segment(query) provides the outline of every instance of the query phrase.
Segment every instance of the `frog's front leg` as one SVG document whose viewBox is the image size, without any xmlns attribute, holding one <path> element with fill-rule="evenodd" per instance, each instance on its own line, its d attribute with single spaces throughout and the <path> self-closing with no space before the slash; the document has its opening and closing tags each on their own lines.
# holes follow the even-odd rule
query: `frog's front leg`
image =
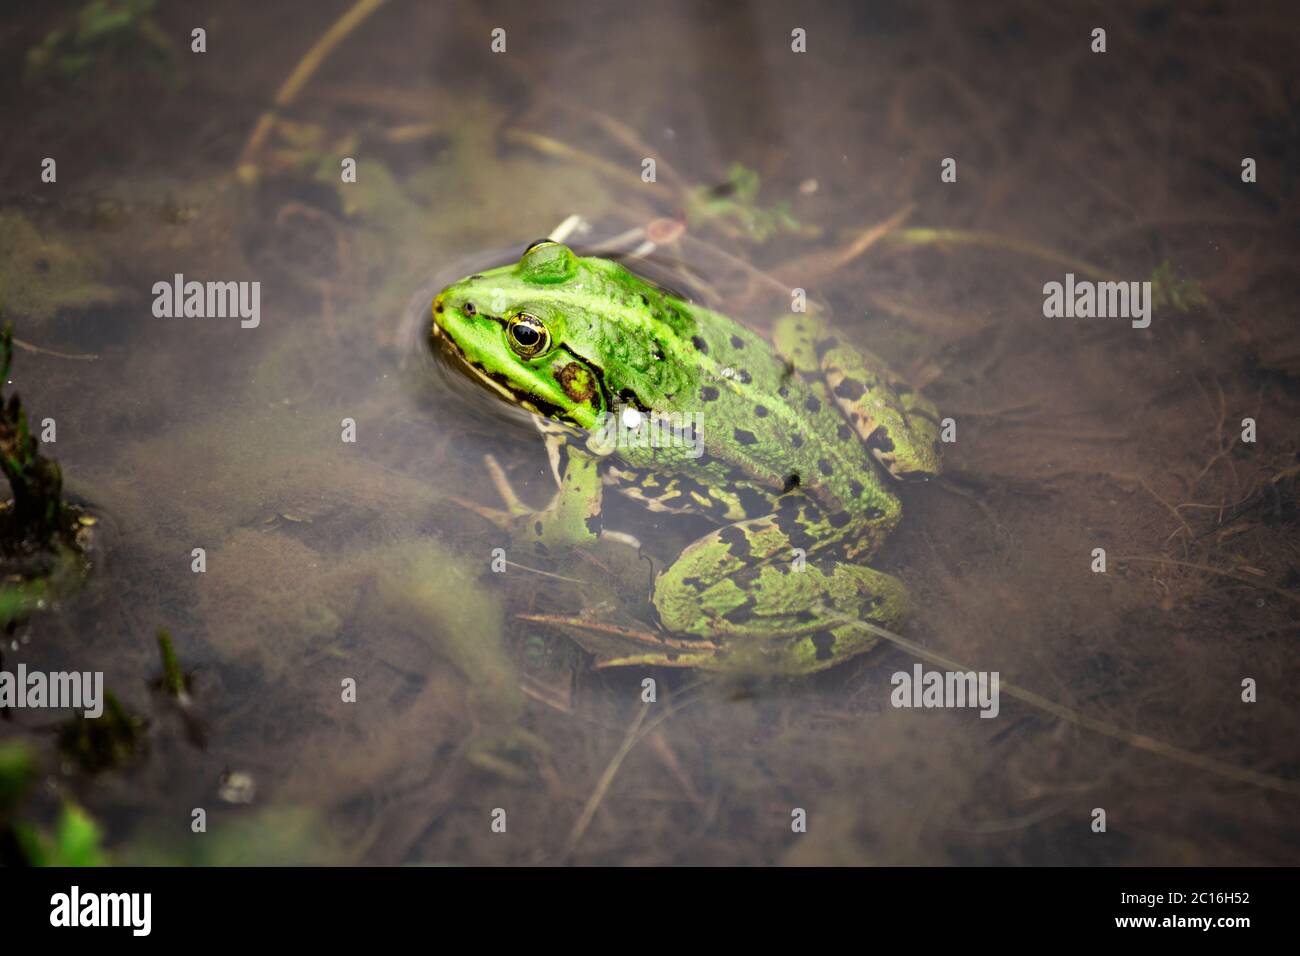
<svg viewBox="0 0 1300 956">
<path fill-rule="evenodd" d="M 618 662 L 674 664 L 757 673 L 798 674 L 824 669 L 872 647 L 877 640 L 854 622 L 865 620 L 886 628 L 908 614 L 909 598 L 903 583 L 885 573 L 839 561 L 806 557 L 806 549 L 830 528 L 821 526 L 812 503 L 792 498 L 778 514 L 732 523 L 695 542 L 657 579 L 653 599 L 662 624 L 670 631 L 705 638 L 717 644 L 714 652 L 693 652 L 669 659 L 657 654 Z"/>
<path fill-rule="evenodd" d="M 599 471 L 599 459 L 583 452 L 559 436 L 546 435 L 547 449 L 559 488 L 546 508 L 534 511 L 518 500 L 498 468 L 492 476 L 509 509 L 509 517 L 506 524 L 516 545 L 542 555 L 593 543 L 601 534 L 602 483 Z"/>
<path fill-rule="evenodd" d="M 940 423 L 936 407 L 895 373 L 878 357 L 847 344 L 819 317 L 809 314 L 786 316 L 777 323 L 774 336 L 777 349 L 799 372 L 821 374 L 828 392 L 876 458 L 896 479 L 924 479 L 939 474 L 938 440 Z"/>
</svg>

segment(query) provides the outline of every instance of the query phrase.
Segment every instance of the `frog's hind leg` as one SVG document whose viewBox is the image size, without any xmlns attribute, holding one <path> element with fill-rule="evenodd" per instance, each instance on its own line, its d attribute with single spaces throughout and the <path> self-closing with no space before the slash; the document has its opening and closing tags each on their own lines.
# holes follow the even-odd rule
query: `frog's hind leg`
<svg viewBox="0 0 1300 956">
<path fill-rule="evenodd" d="M 911 605 L 907 590 L 898 579 L 874 569 L 835 561 L 799 567 L 798 562 L 782 560 L 744 569 L 709 584 L 678 565 L 671 566 L 656 584 L 654 601 L 664 625 L 673 631 L 709 639 L 718 645 L 713 655 L 691 654 L 690 665 L 708 669 L 784 675 L 806 674 L 827 668 L 874 647 L 878 639 L 857 623 L 863 621 L 889 628 L 908 615 Z"/>
<path fill-rule="evenodd" d="M 877 460 L 897 479 L 929 478 L 939 473 L 938 443 L 940 423 L 936 407 L 893 372 L 880 358 L 843 342 L 819 317 L 807 314 L 786 316 L 776 324 L 775 339 L 776 348 L 799 372 L 822 375 L 828 392 Z"/>
<path fill-rule="evenodd" d="M 792 495 L 777 513 L 730 524 L 693 543 L 656 581 L 653 602 L 666 630 L 713 641 L 718 648 L 708 661 L 691 661 L 697 667 L 789 674 L 821 669 L 871 647 L 875 640 L 850 622 L 862 618 L 885 627 L 905 616 L 910 602 L 901 582 L 877 570 L 807 555 L 825 544 L 827 528 L 814 504 Z"/>
</svg>

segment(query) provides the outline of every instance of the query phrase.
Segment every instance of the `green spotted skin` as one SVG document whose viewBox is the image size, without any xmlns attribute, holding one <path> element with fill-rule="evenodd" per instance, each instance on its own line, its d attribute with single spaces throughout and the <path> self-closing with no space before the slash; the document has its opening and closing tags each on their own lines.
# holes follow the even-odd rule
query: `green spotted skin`
<svg viewBox="0 0 1300 956">
<path fill-rule="evenodd" d="M 543 512 L 516 515 L 515 530 L 522 545 L 542 554 L 592 541 L 600 534 L 600 500 L 608 490 L 629 496 L 652 510 L 703 514 L 721 527 L 690 545 L 657 579 L 653 600 L 666 634 L 694 637 L 635 648 L 605 664 L 654 664 L 789 675 L 821 670 L 869 648 L 874 641 L 855 621 L 894 624 L 907 610 L 907 592 L 897 580 L 863 566 L 902 518 L 890 483 L 937 474 L 935 408 L 873 357 L 850 346 L 812 314 L 791 314 L 778 322 L 771 342 L 722 314 L 682 301 L 607 259 L 577 257 L 562 243 L 545 242 L 532 246 L 519 261 L 448 285 L 433 301 L 431 339 L 487 390 L 536 414 L 547 433 L 560 491 Z M 599 448 L 586 439 L 606 414 L 626 408 L 646 413 L 698 415 L 702 455 L 682 446 Z"/>
</svg>

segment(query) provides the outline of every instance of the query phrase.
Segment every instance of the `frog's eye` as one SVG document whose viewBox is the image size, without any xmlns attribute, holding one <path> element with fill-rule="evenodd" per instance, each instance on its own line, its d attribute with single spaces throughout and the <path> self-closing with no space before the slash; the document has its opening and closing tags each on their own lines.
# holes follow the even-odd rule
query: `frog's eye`
<svg viewBox="0 0 1300 956">
<path fill-rule="evenodd" d="M 507 329 L 507 336 L 513 350 L 522 357 L 531 358 L 541 354 L 549 348 L 551 337 L 549 331 L 539 318 L 529 313 L 521 313 L 511 319 Z"/>
</svg>

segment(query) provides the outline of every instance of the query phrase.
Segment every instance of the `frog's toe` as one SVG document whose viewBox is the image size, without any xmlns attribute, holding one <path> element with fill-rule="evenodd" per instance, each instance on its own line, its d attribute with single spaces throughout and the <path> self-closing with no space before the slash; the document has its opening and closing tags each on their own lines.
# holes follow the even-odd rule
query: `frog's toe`
<svg viewBox="0 0 1300 956">
<path fill-rule="evenodd" d="M 507 513 L 511 515 L 519 515 L 527 513 L 531 510 L 518 496 L 514 490 L 504 470 L 492 454 L 486 454 L 484 458 L 484 463 L 494 486 L 506 506 Z"/>
<path fill-rule="evenodd" d="M 509 530 L 516 516 L 506 511 L 485 506 L 466 498 L 454 495 L 448 495 L 445 499 L 485 519 L 503 530 Z"/>
</svg>

